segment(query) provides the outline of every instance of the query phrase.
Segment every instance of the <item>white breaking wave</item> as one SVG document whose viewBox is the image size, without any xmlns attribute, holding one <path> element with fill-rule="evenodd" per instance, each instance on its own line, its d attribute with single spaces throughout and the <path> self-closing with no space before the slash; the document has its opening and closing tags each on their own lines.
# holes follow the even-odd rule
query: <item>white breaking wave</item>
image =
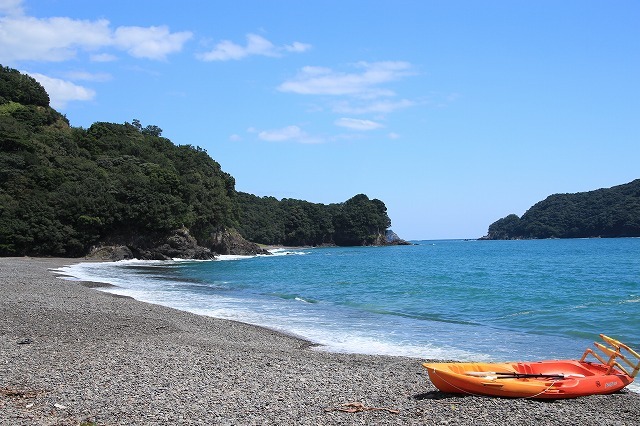
<svg viewBox="0 0 640 426">
<path fill-rule="evenodd" d="M 168 276 L 158 281 L 158 277 L 134 273 L 129 267 L 164 268 L 181 262 L 127 260 L 118 262 L 100 263 L 83 263 L 61 268 L 55 271 L 70 276 L 64 279 L 100 282 L 114 285 L 116 287 L 102 287 L 97 290 L 125 296 L 129 296 L 141 301 L 167 306 L 197 314 L 238 321 L 265 327 L 301 337 L 319 345 L 318 350 L 343 353 L 357 353 L 413 357 L 423 359 L 489 360 L 489 356 L 481 353 L 446 347 L 439 347 L 423 343 L 413 344 L 409 341 L 389 341 L 382 331 L 367 330 L 370 319 L 358 324 L 348 324 L 326 312 L 327 307 L 318 305 L 298 296 L 293 298 L 298 302 L 294 307 L 285 300 L 277 299 L 269 301 L 234 296 L 225 292 L 218 295 L 211 295 L 174 291 L 166 292 L 167 288 L 181 284 L 172 282 Z M 221 256 L 218 261 L 244 260 L 255 256 Z M 307 253 L 279 249 L 278 255 L 303 255 Z M 295 306 L 305 306 L 301 311 Z"/>
<path fill-rule="evenodd" d="M 299 250 L 293 249 L 277 248 L 279 249 L 275 249 L 269 250 L 270 253 L 275 256 L 299 255 L 305 255 L 310 254 L 310 252 L 306 252 L 301 249 Z"/>
<path fill-rule="evenodd" d="M 218 255 L 214 261 L 231 261 L 249 259 L 257 256 L 253 255 Z"/>
</svg>

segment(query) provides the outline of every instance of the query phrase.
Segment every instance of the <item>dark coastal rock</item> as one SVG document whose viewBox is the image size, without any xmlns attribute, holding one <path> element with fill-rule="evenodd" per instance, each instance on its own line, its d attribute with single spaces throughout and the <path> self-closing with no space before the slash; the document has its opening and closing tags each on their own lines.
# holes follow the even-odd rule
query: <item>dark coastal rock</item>
<svg viewBox="0 0 640 426">
<path fill-rule="evenodd" d="M 213 259 L 217 255 L 244 255 L 271 254 L 258 245 L 243 238 L 237 230 L 223 228 L 212 232 L 206 239 L 199 241 L 191 235 L 188 229 L 184 227 L 166 234 L 157 234 L 149 235 L 134 234 L 112 236 L 99 245 L 92 248 L 86 258 L 108 261 L 115 261 L 131 259 L 152 260 L 168 260 L 177 258 L 202 260 Z M 391 230 L 378 234 L 373 242 L 366 244 L 376 246 L 401 245 L 410 245 L 412 244 L 400 238 Z"/>
<path fill-rule="evenodd" d="M 404 245 L 413 245 L 413 244 L 402 239 L 394 232 L 390 230 L 383 231 L 371 236 L 370 239 L 363 241 L 359 244 L 352 244 L 350 245 L 369 246 L 381 246 Z"/>
<path fill-rule="evenodd" d="M 189 230 L 184 227 L 166 234 L 141 235 L 135 234 L 113 236 L 107 239 L 100 245 L 92 248 L 87 258 L 91 259 L 114 261 L 130 259 L 153 260 L 168 260 L 177 258 L 205 260 L 215 258 L 216 254 L 229 255 L 244 255 L 269 254 L 269 252 L 246 240 L 236 231 L 232 229 L 222 229 L 213 233 L 204 241 L 200 242 L 190 234 Z"/>
<path fill-rule="evenodd" d="M 115 261 L 135 258 L 145 260 L 168 260 L 176 258 L 205 260 L 215 258 L 215 254 L 209 249 L 198 244 L 197 240 L 191 236 L 187 228 L 182 228 L 167 234 L 141 235 L 136 234 L 113 236 L 100 245 L 92 248 L 87 258 L 91 259 Z"/>
<path fill-rule="evenodd" d="M 385 245 L 412 245 L 411 243 L 407 241 L 402 239 L 394 232 L 390 230 L 387 230 L 385 236 Z"/>
<path fill-rule="evenodd" d="M 235 229 L 221 229 L 211 234 L 209 238 L 205 243 L 212 250 L 217 254 L 226 255 L 243 255 L 270 254 L 268 251 L 261 248 L 256 244 L 248 241 L 241 236 Z"/>
<path fill-rule="evenodd" d="M 189 232 L 185 227 L 175 231 L 167 237 L 163 243 L 159 241 L 152 249 L 148 251 L 148 255 L 153 256 L 159 260 L 178 258 L 191 259 L 212 259 L 216 256 L 210 249 L 200 246 L 197 241 Z"/>
<path fill-rule="evenodd" d="M 109 245 L 107 246 L 101 246 L 93 247 L 90 252 L 87 256 L 87 258 L 95 260 L 108 261 L 117 261 L 131 259 L 135 258 L 132 252 L 126 245 Z"/>
</svg>

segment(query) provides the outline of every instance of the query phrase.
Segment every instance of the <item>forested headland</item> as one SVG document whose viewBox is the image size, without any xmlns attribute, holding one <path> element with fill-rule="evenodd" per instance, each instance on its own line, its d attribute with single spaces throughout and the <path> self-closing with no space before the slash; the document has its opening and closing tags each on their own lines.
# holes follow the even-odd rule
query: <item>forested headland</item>
<svg viewBox="0 0 640 426">
<path fill-rule="evenodd" d="M 586 238 L 599 237 L 640 237 L 640 178 L 631 182 L 617 186 L 573 194 L 554 194 L 537 203 L 520 217 L 514 214 L 509 215 L 489 225 L 488 233 L 483 239 L 499 240 L 504 239 Z"/>
<path fill-rule="evenodd" d="M 391 224 L 384 202 L 360 194 L 342 203 L 326 205 L 297 200 L 260 197 L 236 191 L 234 178 L 202 149 L 188 144 L 177 145 L 162 136 L 162 129 L 155 125 L 144 126 L 137 120 L 120 124 L 97 121 L 87 129 L 71 126 L 66 117 L 50 107 L 48 94 L 36 80 L 13 69 L 0 66 L 0 256 L 84 256 L 96 247 L 120 245 L 127 252 L 125 257 L 162 258 L 189 256 L 205 258 L 221 252 L 256 251 L 255 247 L 243 240 L 266 244 L 309 245 L 362 245 L 387 244 L 385 233 Z"/>
<path fill-rule="evenodd" d="M 240 233 L 246 238 L 257 243 L 296 246 L 311 246 L 333 244 L 344 246 L 385 245 L 385 232 L 391 225 L 385 204 L 381 201 L 376 199 L 371 200 L 364 194 L 357 195 L 343 203 L 326 205 L 291 199 L 278 200 L 272 197 L 259 197 L 245 193 L 238 193 Z"/>
</svg>

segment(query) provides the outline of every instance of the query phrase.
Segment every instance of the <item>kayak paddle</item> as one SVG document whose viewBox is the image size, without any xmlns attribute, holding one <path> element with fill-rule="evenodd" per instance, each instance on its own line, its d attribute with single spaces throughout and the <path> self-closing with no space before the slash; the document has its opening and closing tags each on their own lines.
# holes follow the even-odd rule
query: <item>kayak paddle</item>
<svg viewBox="0 0 640 426">
<path fill-rule="evenodd" d="M 569 374 L 557 373 L 553 374 L 531 373 L 503 372 L 481 372 L 469 371 L 464 373 L 466 375 L 478 377 L 497 378 L 553 378 L 557 379 L 572 378 L 581 378 L 586 376 L 579 374 Z"/>
</svg>

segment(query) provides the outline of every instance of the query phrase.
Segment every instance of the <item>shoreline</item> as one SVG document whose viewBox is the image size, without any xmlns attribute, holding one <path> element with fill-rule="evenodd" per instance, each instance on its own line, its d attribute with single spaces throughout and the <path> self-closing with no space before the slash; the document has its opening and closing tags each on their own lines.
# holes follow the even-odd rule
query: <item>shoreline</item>
<svg viewBox="0 0 640 426">
<path fill-rule="evenodd" d="M 425 359 L 376 355 L 349 354 L 310 350 L 311 342 L 263 327 L 233 321 L 202 316 L 99 291 L 88 282 L 63 280 L 51 269 L 92 260 L 48 258 L 0 258 L 0 347 L 4 360 L 0 360 L 0 425 L 31 424 L 78 424 L 91 421 L 98 425 L 153 424 L 363 424 L 398 425 L 447 423 L 462 425 L 493 424 L 636 424 L 640 414 L 640 395 L 630 392 L 549 402 L 448 395 L 435 390 L 421 364 Z M 370 407 L 391 409 L 348 413 L 336 410 L 354 401 Z"/>
</svg>

